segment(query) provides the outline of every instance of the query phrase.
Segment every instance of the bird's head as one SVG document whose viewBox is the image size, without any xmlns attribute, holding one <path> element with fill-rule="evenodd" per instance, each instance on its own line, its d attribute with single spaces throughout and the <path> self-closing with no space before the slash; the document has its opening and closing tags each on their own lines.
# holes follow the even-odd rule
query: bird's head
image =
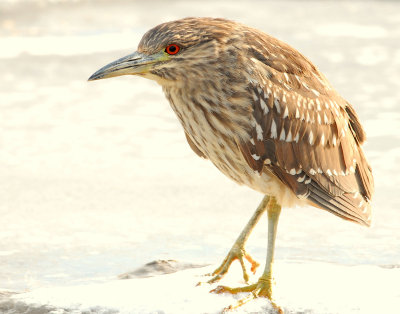
<svg viewBox="0 0 400 314">
<path fill-rule="evenodd" d="M 233 32 L 240 24 L 222 19 L 204 18 L 186 18 L 180 20 L 169 22 L 157 26 L 145 33 L 139 44 L 136 52 L 112 62 L 95 72 L 89 79 L 90 81 L 124 75 L 137 75 L 152 79 L 163 85 L 183 83 L 189 79 L 207 77 L 207 71 L 214 69 L 222 70 L 223 64 L 220 64 L 220 56 L 228 46 L 232 48 L 232 43 L 235 39 Z M 234 51 L 230 51 L 228 55 L 232 58 L 236 56 Z M 225 62 L 229 62 L 225 57 Z"/>
</svg>

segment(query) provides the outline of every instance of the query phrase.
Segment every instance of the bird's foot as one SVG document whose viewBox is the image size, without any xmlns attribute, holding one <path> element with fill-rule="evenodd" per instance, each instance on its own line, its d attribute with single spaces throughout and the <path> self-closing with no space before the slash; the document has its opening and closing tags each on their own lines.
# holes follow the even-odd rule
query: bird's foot
<svg viewBox="0 0 400 314">
<path fill-rule="evenodd" d="M 243 246 L 235 243 L 222 263 L 217 269 L 209 275 L 215 276 L 206 282 L 211 284 L 216 282 L 220 280 L 225 276 L 229 269 L 233 261 L 239 260 L 242 268 L 243 274 L 243 278 L 246 283 L 248 282 L 249 278 L 245 265 L 244 260 L 245 258 L 251 265 L 250 271 L 255 275 L 256 270 L 259 265 L 245 250 Z"/>
<path fill-rule="evenodd" d="M 284 313 L 281 307 L 280 307 L 273 301 L 272 296 L 272 282 L 273 282 L 272 278 L 265 278 L 261 277 L 256 284 L 248 285 L 249 286 L 239 287 L 233 288 L 225 286 L 219 286 L 209 292 L 218 294 L 225 293 L 235 294 L 247 292 L 250 293 L 245 297 L 236 302 L 237 303 L 224 308 L 223 312 L 227 312 L 236 309 L 241 306 L 256 298 L 260 297 L 264 297 L 269 299 L 273 308 L 275 309 L 277 314 L 282 314 Z"/>
</svg>

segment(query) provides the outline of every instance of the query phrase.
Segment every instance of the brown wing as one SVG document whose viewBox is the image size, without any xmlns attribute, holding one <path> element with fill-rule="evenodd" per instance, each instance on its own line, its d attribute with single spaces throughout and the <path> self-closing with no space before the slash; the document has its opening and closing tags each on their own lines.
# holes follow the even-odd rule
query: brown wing
<svg viewBox="0 0 400 314">
<path fill-rule="evenodd" d="M 331 88 L 328 82 L 314 66 L 298 52 L 279 42 L 274 42 L 274 57 L 264 51 L 252 49 L 249 54 L 253 54 L 254 70 L 248 92 L 252 95 L 253 119 L 253 127 L 248 141 L 240 140 L 239 146 L 247 162 L 254 170 L 261 172 L 266 166 L 299 197 L 307 198 L 316 206 L 329 211 L 343 218 L 369 226 L 371 213 L 370 202 L 374 189 L 371 169 L 365 158 L 360 144 L 365 140 L 365 134 L 353 108 Z"/>
</svg>

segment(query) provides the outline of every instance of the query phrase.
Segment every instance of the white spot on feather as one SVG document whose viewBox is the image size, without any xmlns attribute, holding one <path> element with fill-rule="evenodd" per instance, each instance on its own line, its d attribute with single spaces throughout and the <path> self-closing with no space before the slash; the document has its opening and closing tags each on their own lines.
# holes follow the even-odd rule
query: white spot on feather
<svg viewBox="0 0 400 314">
<path fill-rule="evenodd" d="M 312 91 L 318 98 L 320 95 L 320 93 L 314 89 L 311 89 L 311 93 Z"/>
<path fill-rule="evenodd" d="M 301 82 L 303 86 L 303 87 L 307 89 L 308 90 L 310 90 L 309 86 L 303 81 Z"/>
<path fill-rule="evenodd" d="M 250 138 L 250 141 L 252 145 L 255 145 L 254 139 L 252 138 Z"/>
<path fill-rule="evenodd" d="M 333 134 L 332 142 L 333 146 L 336 146 L 336 136 L 337 135 Z"/>
<path fill-rule="evenodd" d="M 306 175 L 302 176 L 304 177 L 298 177 L 297 180 L 299 182 L 303 182 L 305 179 Z"/>
<path fill-rule="evenodd" d="M 284 111 L 283 118 L 289 117 L 288 116 L 288 107 L 286 106 Z"/>
<path fill-rule="evenodd" d="M 289 78 L 287 73 L 285 71 L 284 75 L 287 82 L 290 82 Z"/>
<path fill-rule="evenodd" d="M 329 122 L 328 118 L 325 112 L 324 113 L 324 120 L 325 124 L 328 124 Z"/>
<path fill-rule="evenodd" d="M 256 159 L 256 161 L 260 159 L 260 156 L 256 155 L 258 154 L 253 154 L 250 156 L 252 156 L 255 161 Z"/>
<path fill-rule="evenodd" d="M 256 130 L 257 136 L 257 140 L 261 140 L 259 141 L 263 140 L 263 131 L 261 127 L 257 122 L 256 124 Z"/>
<path fill-rule="evenodd" d="M 309 172 L 311 175 L 315 175 L 316 173 L 316 172 L 312 167 L 309 171 Z"/>
<path fill-rule="evenodd" d="M 289 173 L 292 175 L 295 175 L 296 173 L 296 169 L 294 168 L 292 168 Z"/>
<path fill-rule="evenodd" d="M 321 124 L 321 118 L 319 113 L 317 113 L 317 119 L 319 124 Z"/>
<path fill-rule="evenodd" d="M 327 169 L 326 171 L 326 175 L 327 174 L 330 176 L 332 176 L 332 173 L 330 169 Z"/>
<path fill-rule="evenodd" d="M 285 141 L 286 136 L 285 132 L 285 130 L 286 129 L 282 128 L 280 136 L 280 140 Z"/>
<path fill-rule="evenodd" d="M 317 98 L 315 101 L 317 105 L 317 110 L 320 111 L 321 111 L 321 108 L 319 99 Z"/>
<path fill-rule="evenodd" d="M 280 111 L 280 106 L 279 102 L 277 98 L 274 99 L 274 104 L 278 113 L 280 114 L 281 110 Z"/>
<path fill-rule="evenodd" d="M 309 184 L 311 182 L 311 178 L 309 178 L 303 182 L 306 184 Z"/>
<path fill-rule="evenodd" d="M 299 140 L 299 133 L 297 133 L 294 139 L 294 140 L 297 144 Z"/>
<path fill-rule="evenodd" d="M 264 163 L 268 165 L 271 164 L 271 160 L 267 158 L 268 159 L 265 159 Z"/>
<path fill-rule="evenodd" d="M 321 143 L 322 146 L 324 146 L 325 142 L 325 138 L 324 134 L 322 134 L 320 143 Z"/>
<path fill-rule="evenodd" d="M 309 136 L 309 144 L 312 145 L 313 143 L 314 135 L 313 137 L 313 133 L 314 132 L 310 131 Z"/>
<path fill-rule="evenodd" d="M 291 128 L 290 130 L 289 128 L 289 132 L 286 138 L 286 142 L 291 142 L 292 140 Z"/>
<path fill-rule="evenodd" d="M 276 124 L 273 118 L 271 125 L 271 138 L 277 138 L 277 129 Z"/>
<path fill-rule="evenodd" d="M 295 116 L 298 120 L 300 118 L 300 114 L 298 108 L 296 108 L 296 114 Z"/>
<path fill-rule="evenodd" d="M 268 114 L 269 110 L 268 107 L 265 102 L 263 98 L 260 98 L 260 104 L 262 109 L 264 113 L 264 114 Z"/>
<path fill-rule="evenodd" d="M 336 109 L 339 109 L 340 108 L 338 104 L 334 101 L 333 102 L 334 104 Z"/>
</svg>

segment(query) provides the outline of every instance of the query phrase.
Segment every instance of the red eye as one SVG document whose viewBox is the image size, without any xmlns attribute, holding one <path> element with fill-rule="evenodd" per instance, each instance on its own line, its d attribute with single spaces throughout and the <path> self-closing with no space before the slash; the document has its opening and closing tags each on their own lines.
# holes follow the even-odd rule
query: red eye
<svg viewBox="0 0 400 314">
<path fill-rule="evenodd" d="M 181 48 L 177 45 L 175 44 L 171 44 L 169 45 L 165 48 L 165 52 L 166 52 L 171 55 L 174 55 L 178 53 L 180 49 Z"/>
</svg>

